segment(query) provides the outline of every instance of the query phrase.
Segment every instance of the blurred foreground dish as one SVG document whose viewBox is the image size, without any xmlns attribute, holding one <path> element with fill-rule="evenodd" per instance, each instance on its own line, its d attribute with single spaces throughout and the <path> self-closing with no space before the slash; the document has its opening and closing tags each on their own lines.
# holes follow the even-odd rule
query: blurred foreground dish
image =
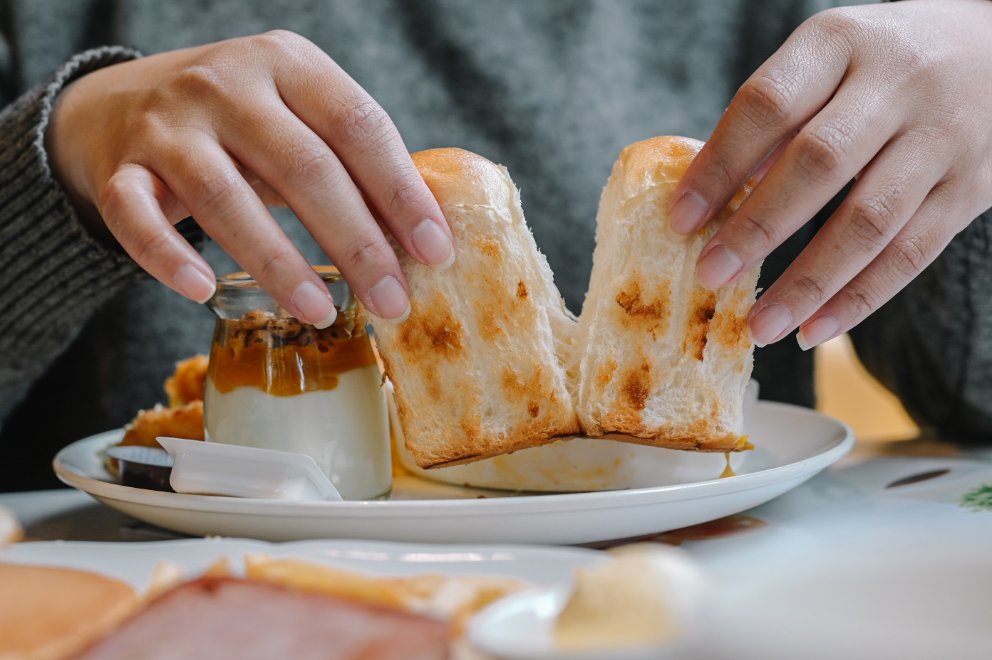
<svg viewBox="0 0 992 660">
<path fill-rule="evenodd" d="M 92 572 L 52 567 L 0 563 L 0 658 L 59 659 L 63 658 L 116 659 L 282 658 L 335 660 L 406 659 L 422 660 L 447 658 L 461 639 L 467 620 L 483 607 L 526 586 L 520 580 L 505 577 L 420 574 L 409 576 L 378 576 L 302 560 L 256 554 L 244 556 L 244 573 L 233 570 L 230 558 L 221 559 L 196 578 L 188 581 L 181 566 L 165 560 L 156 566 L 144 597 L 124 582 Z"/>
<path fill-rule="evenodd" d="M 91 572 L 71 569 L 0 563 L 0 658 L 43 660 L 69 657 L 107 633 L 138 608 L 140 601 L 138 594 L 124 582 Z"/>
<path fill-rule="evenodd" d="M 373 658 L 384 660 L 433 660 L 447 657 L 449 640 L 447 623 L 395 609 L 299 591 L 280 585 L 228 577 L 206 577 L 183 584 L 155 599 L 113 633 L 77 657 L 88 660 L 174 659 L 255 658 L 292 658 L 298 660 L 355 660 Z"/>
</svg>

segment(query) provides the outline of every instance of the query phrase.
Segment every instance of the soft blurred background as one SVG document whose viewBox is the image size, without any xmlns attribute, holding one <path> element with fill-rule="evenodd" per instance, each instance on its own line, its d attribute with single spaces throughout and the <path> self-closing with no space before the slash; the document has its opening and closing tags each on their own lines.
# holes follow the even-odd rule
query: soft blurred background
<svg viewBox="0 0 992 660">
<path fill-rule="evenodd" d="M 896 398 L 871 377 L 855 356 L 851 342 L 847 335 L 843 335 L 815 348 L 815 385 L 818 410 L 841 420 L 850 426 L 859 442 L 883 443 L 908 440 L 918 436 L 919 431 Z"/>
</svg>

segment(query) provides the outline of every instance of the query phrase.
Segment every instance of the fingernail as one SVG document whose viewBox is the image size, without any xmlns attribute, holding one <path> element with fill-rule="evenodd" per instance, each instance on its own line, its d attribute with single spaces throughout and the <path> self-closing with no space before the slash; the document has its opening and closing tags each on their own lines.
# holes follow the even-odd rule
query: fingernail
<svg viewBox="0 0 992 660">
<path fill-rule="evenodd" d="M 774 303 L 760 310 L 749 322 L 752 340 L 756 346 L 761 347 L 776 341 L 793 326 L 793 317 L 788 308 L 781 304 Z"/>
<path fill-rule="evenodd" d="M 424 219 L 411 234 L 411 240 L 419 253 L 427 263 L 445 270 L 453 264 L 455 255 L 451 240 L 435 222 L 429 219 Z"/>
<path fill-rule="evenodd" d="M 724 245 L 717 245 L 708 251 L 697 265 L 696 273 L 699 281 L 703 286 L 712 289 L 720 288 L 729 282 L 743 267 L 743 263 L 739 256 Z"/>
<path fill-rule="evenodd" d="M 806 351 L 827 341 L 839 334 L 840 330 L 839 322 L 832 316 L 826 315 L 817 318 L 801 327 L 796 336 L 797 342 L 802 350 Z"/>
<path fill-rule="evenodd" d="M 214 279 L 206 275 L 202 270 L 191 264 L 185 264 L 177 270 L 172 282 L 180 292 L 187 297 L 199 303 L 204 303 L 212 297 L 216 289 L 216 283 Z"/>
<path fill-rule="evenodd" d="M 295 314 L 300 320 L 310 323 L 320 330 L 331 326 L 336 318 L 337 312 L 332 299 L 326 288 L 318 286 L 310 281 L 305 281 L 297 286 L 291 298 L 291 302 L 295 309 Z"/>
<path fill-rule="evenodd" d="M 708 212 L 708 206 L 705 200 L 699 194 L 692 191 L 684 192 L 670 210 L 670 223 L 673 230 L 678 234 L 687 235 L 698 229 L 702 224 Z"/>
<path fill-rule="evenodd" d="M 374 313 L 381 318 L 401 322 L 406 320 L 411 310 L 410 302 L 407 294 L 395 276 L 387 275 L 380 280 L 369 292 L 369 298 L 372 304 Z"/>
</svg>

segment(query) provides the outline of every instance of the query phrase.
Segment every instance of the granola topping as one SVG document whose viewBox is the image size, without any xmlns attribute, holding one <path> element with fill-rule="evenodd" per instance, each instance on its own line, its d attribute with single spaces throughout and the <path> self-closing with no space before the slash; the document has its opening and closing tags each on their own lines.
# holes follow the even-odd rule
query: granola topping
<svg viewBox="0 0 992 660">
<path fill-rule="evenodd" d="M 250 310 L 240 319 L 219 321 L 212 346 L 208 376 L 214 387 L 223 394 L 239 387 L 254 387 L 274 396 L 290 396 L 316 390 L 332 390 L 337 386 L 339 374 L 348 370 L 375 364 L 375 358 L 363 326 L 355 322 L 354 314 L 340 313 L 336 322 L 324 330 L 291 318 L 281 317 L 264 310 Z"/>
</svg>

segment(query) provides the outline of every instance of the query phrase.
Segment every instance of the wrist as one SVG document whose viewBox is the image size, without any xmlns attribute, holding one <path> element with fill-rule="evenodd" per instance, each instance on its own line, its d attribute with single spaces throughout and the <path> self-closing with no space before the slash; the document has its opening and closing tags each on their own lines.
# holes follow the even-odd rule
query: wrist
<svg viewBox="0 0 992 660">
<path fill-rule="evenodd" d="M 61 90 L 54 100 L 48 124 L 44 133 L 44 145 L 53 179 L 60 187 L 73 208 L 80 222 L 94 238 L 107 247 L 115 247 L 117 243 L 103 222 L 99 212 L 91 197 L 82 192 L 83 186 L 72 164 L 80 162 L 78 158 L 67 152 L 65 134 L 71 131 L 71 119 L 66 116 L 66 97 L 70 96 L 75 86 L 74 81 Z"/>
<path fill-rule="evenodd" d="M 43 91 L 37 137 L 40 138 L 46 168 L 53 181 L 71 207 L 77 220 L 91 237 L 107 248 L 119 249 L 117 242 L 106 227 L 97 209 L 95 198 L 89 189 L 86 175 L 92 149 L 86 142 L 85 137 L 90 131 L 88 126 L 97 111 L 89 107 L 86 94 L 80 93 L 85 85 L 78 84 L 91 76 L 116 64 L 136 59 L 141 55 L 135 51 L 121 47 L 102 47 L 75 55 L 53 77 Z"/>
</svg>

